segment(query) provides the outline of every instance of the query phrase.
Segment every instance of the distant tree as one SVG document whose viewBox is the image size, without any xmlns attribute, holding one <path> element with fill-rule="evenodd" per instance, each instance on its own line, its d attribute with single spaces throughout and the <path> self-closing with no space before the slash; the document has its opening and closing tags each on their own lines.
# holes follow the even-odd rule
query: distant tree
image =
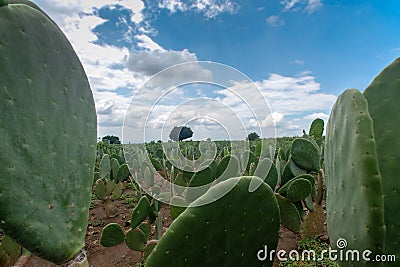
<svg viewBox="0 0 400 267">
<path fill-rule="evenodd" d="M 119 137 L 112 135 L 111 136 L 109 135 L 105 136 L 102 139 L 103 142 L 109 142 L 111 144 L 121 144 L 121 140 L 120 142 Z"/>
<path fill-rule="evenodd" d="M 183 126 L 174 126 L 170 133 L 169 138 L 174 141 L 181 141 L 185 139 L 189 138 L 193 136 L 193 132 L 189 127 Z"/>
<path fill-rule="evenodd" d="M 255 132 L 253 132 L 249 134 L 247 138 L 249 141 L 253 141 L 259 139 L 259 135 Z"/>
</svg>

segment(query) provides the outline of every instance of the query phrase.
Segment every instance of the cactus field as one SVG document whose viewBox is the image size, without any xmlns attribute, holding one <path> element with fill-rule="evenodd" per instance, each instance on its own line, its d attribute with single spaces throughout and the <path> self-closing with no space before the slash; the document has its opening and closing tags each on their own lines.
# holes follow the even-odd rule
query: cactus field
<svg viewBox="0 0 400 267">
<path fill-rule="evenodd" d="M 396 59 L 376 76 L 365 90 L 347 89 L 339 95 L 326 122 L 318 117 L 298 136 L 222 141 L 180 141 L 115 144 L 97 139 L 98 119 L 92 89 L 84 68 L 72 45 L 57 24 L 36 5 L 26 0 L 0 0 L 0 172 L 0 267 L 60 267 L 179 267 L 262 266 L 266 267 L 313 266 L 400 266 L 394 259 L 400 260 L 400 221 L 396 220 L 400 207 L 400 104 L 400 58 Z M 281 259 L 277 251 L 307 252 L 314 249 L 321 260 Z M 335 259 L 323 257 L 324 253 L 332 250 L 339 251 L 341 257 Z M 362 252 L 363 258 L 349 260 L 342 257 Z M 393 257 L 387 262 L 366 259 L 365 255 L 375 259 L 382 256 Z"/>
</svg>

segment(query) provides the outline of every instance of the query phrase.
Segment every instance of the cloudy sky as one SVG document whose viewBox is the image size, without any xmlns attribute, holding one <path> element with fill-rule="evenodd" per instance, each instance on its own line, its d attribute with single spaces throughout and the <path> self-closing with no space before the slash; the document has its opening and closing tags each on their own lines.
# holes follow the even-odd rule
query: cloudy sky
<svg viewBox="0 0 400 267">
<path fill-rule="evenodd" d="M 300 135 L 317 116 L 327 121 L 330 110 L 338 95 L 346 88 L 356 88 L 363 90 L 382 69 L 400 55 L 400 2 L 396 0 L 355 0 L 351 1 L 333 0 L 132 0 L 33 0 L 58 24 L 73 45 L 87 73 L 94 95 L 98 117 L 98 136 L 112 134 L 122 137 L 124 123 L 132 131 L 124 134 L 124 141 L 139 142 L 143 140 L 168 140 L 168 132 L 173 125 L 189 125 L 194 131 L 193 139 L 201 140 L 209 137 L 215 140 L 242 137 L 251 130 L 263 136 L 271 135 L 271 126 L 276 125 L 276 135 Z M 163 70 L 177 64 L 183 64 L 171 69 Z"/>
</svg>

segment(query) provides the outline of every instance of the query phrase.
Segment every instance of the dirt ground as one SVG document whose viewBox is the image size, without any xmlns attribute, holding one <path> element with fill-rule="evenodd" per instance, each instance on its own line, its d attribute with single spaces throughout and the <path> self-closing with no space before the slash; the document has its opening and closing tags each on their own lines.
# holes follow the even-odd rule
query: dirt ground
<svg viewBox="0 0 400 267">
<path fill-rule="evenodd" d="M 104 247 L 99 244 L 100 235 L 103 228 L 106 224 L 113 222 L 119 223 L 126 231 L 130 228 L 129 222 L 131 218 L 132 209 L 136 203 L 134 201 L 138 199 L 134 197 L 134 191 L 126 189 L 124 193 L 125 199 L 117 200 L 116 202 L 119 212 L 118 216 L 111 218 L 107 218 L 100 200 L 91 201 L 94 207 L 90 210 L 89 217 L 89 224 L 86 236 L 86 244 L 85 248 L 90 266 L 97 267 L 135 267 L 139 261 L 141 256 L 140 252 L 130 250 L 124 243 L 113 247 Z M 301 236 L 292 232 L 281 226 L 279 243 L 277 251 L 281 249 L 287 251 L 297 248 L 298 244 L 301 240 Z M 35 256 L 30 256 L 22 267 L 56 267 L 58 266 L 43 260 Z M 164 227 L 164 231 L 168 228 L 172 221 L 169 212 L 169 208 L 166 204 L 161 209 L 161 213 L 163 217 Z M 152 232 L 153 240 L 155 235 L 155 230 L 153 227 Z M 278 267 L 279 263 L 275 261 L 273 266 Z"/>
</svg>

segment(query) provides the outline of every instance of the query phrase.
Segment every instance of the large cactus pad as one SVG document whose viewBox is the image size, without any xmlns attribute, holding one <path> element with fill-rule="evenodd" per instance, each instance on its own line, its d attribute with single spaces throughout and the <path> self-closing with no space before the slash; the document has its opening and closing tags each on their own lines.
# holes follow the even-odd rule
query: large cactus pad
<svg viewBox="0 0 400 267">
<path fill-rule="evenodd" d="M 377 148 L 378 162 L 382 179 L 384 202 L 384 209 L 386 229 L 385 253 L 390 254 L 395 254 L 397 259 L 400 259 L 400 220 L 398 216 L 400 208 L 400 132 L 400 107 L 399 103 L 400 95 L 400 57 L 381 72 L 373 81 L 369 87 L 365 90 L 364 94 L 368 102 L 368 106 L 370 114 L 373 120 L 373 126 Z"/>
<path fill-rule="evenodd" d="M 382 182 L 379 170 L 372 121 L 368 111 L 367 102 L 362 93 L 354 89 L 350 89 L 340 95 L 332 110 L 327 127 L 325 157 L 325 168 L 327 192 L 327 218 L 328 228 L 331 244 L 335 246 L 340 237 L 346 239 L 348 245 L 346 249 L 370 250 L 376 253 L 383 253 L 385 230 L 383 209 Z M 363 266 L 364 262 L 357 262 L 343 261 L 340 266 Z M 380 266 L 377 262 L 375 266 Z"/>
<path fill-rule="evenodd" d="M 239 177 L 228 179 L 214 186 L 202 196 L 192 203 L 193 207 L 189 206 L 171 225 L 151 254 L 146 262 L 145 267 L 184 266 L 272 266 L 272 261 L 258 261 L 257 252 L 267 246 L 269 250 L 275 250 L 277 245 L 280 219 L 279 208 L 273 190 L 258 177 Z M 261 184 L 254 192 L 249 192 L 250 183 L 253 179 L 260 180 Z M 221 192 L 225 192 L 231 189 L 225 196 L 219 198 Z M 208 202 L 215 199 L 219 199 L 210 203 Z M 209 203 L 205 205 L 201 206 L 202 203 Z"/>
<path fill-rule="evenodd" d="M 0 227 L 11 237 L 32 252 L 56 263 L 62 263 L 72 258 L 84 245 L 84 239 L 87 225 L 95 156 L 96 132 L 96 116 L 93 98 L 86 75 L 80 62 L 72 47 L 60 29 L 43 12 L 24 4 L 3 4 L 0 8 L 0 113 L 2 117 L 0 123 Z"/>
</svg>

